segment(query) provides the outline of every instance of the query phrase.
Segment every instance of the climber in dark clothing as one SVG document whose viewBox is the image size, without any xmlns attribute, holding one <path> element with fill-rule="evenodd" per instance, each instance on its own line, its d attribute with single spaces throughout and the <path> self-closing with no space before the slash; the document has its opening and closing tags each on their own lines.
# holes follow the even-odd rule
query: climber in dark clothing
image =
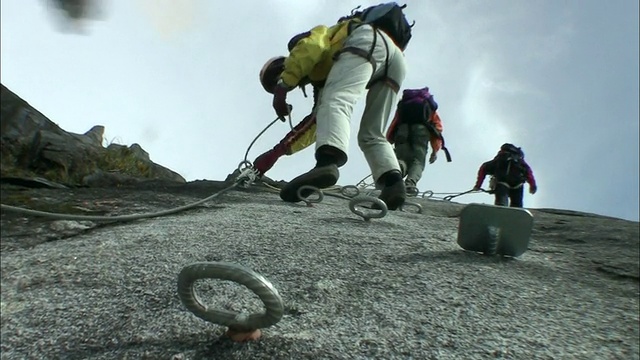
<svg viewBox="0 0 640 360">
<path fill-rule="evenodd" d="M 507 206 L 519 208 L 523 208 L 523 186 L 525 182 L 529 184 L 529 193 L 534 195 L 537 191 L 537 185 L 532 171 L 530 167 L 524 159 L 524 153 L 520 148 L 508 143 L 504 143 L 495 158 L 482 164 L 479 169 L 477 179 L 474 190 L 480 189 L 486 175 L 492 175 L 490 187 L 494 194 L 495 198 L 494 204 L 500 206 Z"/>
</svg>

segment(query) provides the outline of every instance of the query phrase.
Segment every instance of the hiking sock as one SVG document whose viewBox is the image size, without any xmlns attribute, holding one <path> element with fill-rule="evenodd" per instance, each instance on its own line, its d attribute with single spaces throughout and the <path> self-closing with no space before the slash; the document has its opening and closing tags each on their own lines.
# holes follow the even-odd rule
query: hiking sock
<svg viewBox="0 0 640 360">
<path fill-rule="evenodd" d="M 315 154 L 316 162 L 316 168 L 331 165 L 333 164 L 339 166 L 337 167 L 344 165 L 346 162 L 346 154 L 340 150 L 332 146 L 324 145 L 319 147 Z"/>
<path fill-rule="evenodd" d="M 327 166 L 333 164 L 337 164 L 337 160 L 336 157 L 330 154 L 322 153 L 318 153 L 320 154 L 316 154 L 316 163 L 315 167 L 322 167 Z"/>
<path fill-rule="evenodd" d="M 397 170 L 392 170 L 385 173 L 381 176 L 381 182 L 384 183 L 384 186 L 387 187 L 393 186 L 396 182 L 401 181 L 402 181 L 402 174 Z"/>
</svg>

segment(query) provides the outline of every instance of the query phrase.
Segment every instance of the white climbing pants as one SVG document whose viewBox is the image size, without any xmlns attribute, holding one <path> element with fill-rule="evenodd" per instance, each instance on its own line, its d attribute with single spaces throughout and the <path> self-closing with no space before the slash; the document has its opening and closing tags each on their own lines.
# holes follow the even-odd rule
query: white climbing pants
<svg viewBox="0 0 640 360">
<path fill-rule="evenodd" d="M 396 102 L 397 93 L 406 75 L 406 65 L 403 53 L 384 32 L 378 31 L 371 63 L 365 57 L 345 51 L 336 59 L 328 76 L 317 107 L 316 149 L 324 145 L 329 145 L 339 149 L 347 155 L 350 136 L 350 120 L 355 105 L 367 90 L 367 85 L 371 82 L 366 99 L 366 103 L 358 133 L 358 144 L 367 161 L 376 182 L 382 174 L 391 170 L 400 170 L 399 165 L 391 144 L 386 140 L 384 132 Z M 370 25 L 357 27 L 345 41 L 344 48 L 358 48 L 369 54 L 374 38 L 374 30 Z M 387 77 L 393 82 L 385 81 L 385 61 Z"/>
</svg>

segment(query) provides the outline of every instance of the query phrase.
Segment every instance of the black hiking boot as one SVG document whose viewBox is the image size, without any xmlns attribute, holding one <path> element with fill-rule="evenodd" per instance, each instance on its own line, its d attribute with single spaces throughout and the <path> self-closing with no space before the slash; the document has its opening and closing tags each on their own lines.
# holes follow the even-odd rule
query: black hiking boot
<svg viewBox="0 0 640 360">
<path fill-rule="evenodd" d="M 406 188 L 400 172 L 392 170 L 384 174 L 379 180 L 379 182 L 385 185 L 382 187 L 381 194 L 377 197 L 386 203 L 388 210 L 397 210 L 405 201 L 407 196 L 406 192 Z M 378 206 L 374 204 L 371 209 L 378 209 Z"/>
<path fill-rule="evenodd" d="M 312 186 L 321 189 L 335 185 L 339 178 L 339 172 L 337 164 L 329 164 L 322 166 L 317 166 L 306 173 L 295 178 L 282 188 L 280 192 L 280 196 L 283 201 L 295 203 L 303 200 L 298 197 L 297 191 L 303 186 Z M 301 196 L 305 198 L 312 194 L 314 190 L 308 190 L 306 189 L 301 192 Z"/>
<path fill-rule="evenodd" d="M 407 197 L 405 184 L 401 181 L 399 181 L 394 184 L 390 186 L 386 186 L 383 188 L 379 197 L 387 206 L 388 210 L 396 210 L 403 205 Z"/>
</svg>

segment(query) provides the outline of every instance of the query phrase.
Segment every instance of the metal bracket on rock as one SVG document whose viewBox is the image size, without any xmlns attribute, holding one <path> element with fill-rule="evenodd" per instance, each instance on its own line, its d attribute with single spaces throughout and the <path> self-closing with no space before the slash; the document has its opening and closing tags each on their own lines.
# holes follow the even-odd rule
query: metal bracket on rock
<svg viewBox="0 0 640 360">
<path fill-rule="evenodd" d="M 252 330 L 269 327 L 279 322 L 283 315 L 284 311 L 283 301 L 277 290 L 266 278 L 252 270 L 236 264 L 221 262 L 202 262 L 189 265 L 181 270 L 178 277 L 178 294 L 184 306 L 196 316 L 207 321 L 239 330 Z M 232 281 L 245 286 L 257 295 L 265 305 L 266 312 L 246 315 L 226 310 L 214 310 L 201 303 L 194 289 L 194 282 L 201 279 L 216 279 Z"/>
<path fill-rule="evenodd" d="M 403 205 L 400 206 L 400 210 L 404 212 L 408 212 L 422 214 L 423 210 L 423 208 L 421 204 L 415 202 L 405 201 Z M 418 209 L 414 211 L 408 211 L 404 209 L 411 208 L 412 207 Z"/>
<path fill-rule="evenodd" d="M 308 207 L 312 207 L 314 203 L 321 203 L 324 198 L 324 194 L 321 190 L 316 187 L 308 185 L 305 185 L 300 187 L 297 191 L 297 195 L 300 200 L 304 202 Z M 306 198 L 302 196 L 302 192 L 305 190 L 310 190 L 313 192 L 309 195 L 313 194 L 317 194 L 317 198 L 313 199 Z"/>
<path fill-rule="evenodd" d="M 480 252 L 490 256 L 496 255 L 518 257 L 527 251 L 533 228 L 533 216 L 528 210 L 524 209 L 472 203 L 464 207 L 460 214 L 458 229 L 458 238 L 457 243 L 464 249 L 468 251 Z"/>
<path fill-rule="evenodd" d="M 380 218 L 384 217 L 388 213 L 388 209 L 386 203 L 380 199 L 376 197 L 368 196 L 361 196 L 363 195 L 354 197 L 350 200 L 349 205 L 350 210 L 355 214 L 362 217 L 365 221 L 369 221 L 373 218 Z M 363 211 L 356 208 L 360 204 L 372 203 L 376 205 L 380 211 L 379 213 L 371 212 L 367 213 Z"/>
</svg>

